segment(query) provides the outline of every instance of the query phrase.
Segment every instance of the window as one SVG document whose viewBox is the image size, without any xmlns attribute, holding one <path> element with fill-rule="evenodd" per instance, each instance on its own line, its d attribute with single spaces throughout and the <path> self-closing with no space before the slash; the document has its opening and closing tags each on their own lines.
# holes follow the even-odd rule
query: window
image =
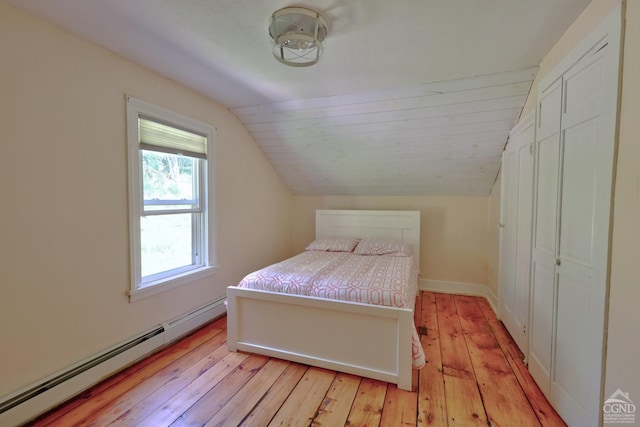
<svg viewBox="0 0 640 427">
<path fill-rule="evenodd" d="M 212 201 L 213 137 L 215 129 L 211 126 L 127 96 L 130 224 L 131 284 L 129 293 L 131 301 L 182 285 L 213 273 L 214 267 L 213 205 Z"/>
</svg>

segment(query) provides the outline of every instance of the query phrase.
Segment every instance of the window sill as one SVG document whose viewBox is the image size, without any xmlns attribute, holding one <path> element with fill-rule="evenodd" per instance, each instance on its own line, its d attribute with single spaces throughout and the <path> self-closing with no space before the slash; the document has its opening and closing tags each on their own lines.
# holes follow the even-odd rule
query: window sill
<svg viewBox="0 0 640 427">
<path fill-rule="evenodd" d="M 177 288 L 187 284 L 210 276 L 215 273 L 216 267 L 214 266 L 207 266 L 196 270 L 190 271 L 174 277 L 146 284 L 146 286 L 138 289 L 128 291 L 129 301 L 130 303 Z"/>
</svg>

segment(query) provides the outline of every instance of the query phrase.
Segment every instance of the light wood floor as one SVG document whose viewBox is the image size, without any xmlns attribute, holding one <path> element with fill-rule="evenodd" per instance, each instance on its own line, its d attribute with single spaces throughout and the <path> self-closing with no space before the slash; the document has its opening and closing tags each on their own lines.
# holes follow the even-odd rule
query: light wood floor
<svg viewBox="0 0 640 427">
<path fill-rule="evenodd" d="M 548 403 L 528 373 L 516 346 L 485 300 L 481 298 L 424 292 L 417 298 L 416 319 L 428 362 L 425 368 L 414 372 L 414 392 L 408 392 L 386 383 L 256 355 L 229 352 L 226 347 L 226 317 L 218 320 L 136 365 L 107 380 L 31 424 L 39 426 L 111 425 L 130 426 L 265 426 L 269 425 L 322 426 L 501 426 L 561 426 L 565 425 Z"/>
</svg>

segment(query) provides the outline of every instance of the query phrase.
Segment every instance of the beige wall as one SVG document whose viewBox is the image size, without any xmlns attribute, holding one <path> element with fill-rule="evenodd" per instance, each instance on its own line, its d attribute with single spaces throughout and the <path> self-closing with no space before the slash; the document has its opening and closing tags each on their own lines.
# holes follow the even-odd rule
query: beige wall
<svg viewBox="0 0 640 427">
<path fill-rule="evenodd" d="M 392 210 L 419 210 L 421 214 L 421 270 L 423 279 L 479 284 L 487 284 L 487 197 L 400 197 L 370 196 L 294 196 L 292 221 L 293 231 L 293 253 L 301 252 L 315 237 L 315 209 L 369 209 Z"/>
<path fill-rule="evenodd" d="M 292 197 L 242 125 L 226 108 L 186 88 L 30 16 L 0 3 L 0 201 L 0 397 L 205 303 L 225 295 L 225 286 L 236 283 L 247 272 L 290 255 L 291 243 L 290 220 Z M 127 181 L 127 161 L 125 133 L 125 93 L 217 126 L 216 193 L 219 268 L 213 277 L 130 304 L 126 295 L 129 284 Z"/>
<path fill-rule="evenodd" d="M 640 224 L 640 33 L 640 0 L 628 0 L 627 5 L 619 136 L 614 208 L 609 305 L 608 346 L 607 351 L 605 385 L 605 398 L 619 388 L 630 393 L 630 398 L 640 408 L 640 342 L 637 337 L 640 324 Z M 636 411 L 636 423 L 640 423 L 640 411 Z"/>
<path fill-rule="evenodd" d="M 488 199 L 487 230 L 487 255 L 488 261 L 487 284 L 493 293 L 497 298 L 498 292 L 499 264 L 499 255 L 500 229 L 498 225 L 500 221 L 501 197 L 501 173 L 500 171 Z"/>
</svg>

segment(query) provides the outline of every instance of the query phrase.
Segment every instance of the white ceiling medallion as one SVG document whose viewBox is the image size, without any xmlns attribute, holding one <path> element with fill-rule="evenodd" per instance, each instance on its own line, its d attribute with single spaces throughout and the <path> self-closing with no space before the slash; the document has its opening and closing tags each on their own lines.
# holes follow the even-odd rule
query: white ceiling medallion
<svg viewBox="0 0 640 427">
<path fill-rule="evenodd" d="M 324 51 L 324 44 L 327 34 L 327 22 L 318 12 L 302 7 L 289 7 L 278 10 L 272 14 L 269 30 L 273 45 L 273 53 L 277 60 L 287 65 L 298 67 L 308 66 L 317 63 Z"/>
</svg>

